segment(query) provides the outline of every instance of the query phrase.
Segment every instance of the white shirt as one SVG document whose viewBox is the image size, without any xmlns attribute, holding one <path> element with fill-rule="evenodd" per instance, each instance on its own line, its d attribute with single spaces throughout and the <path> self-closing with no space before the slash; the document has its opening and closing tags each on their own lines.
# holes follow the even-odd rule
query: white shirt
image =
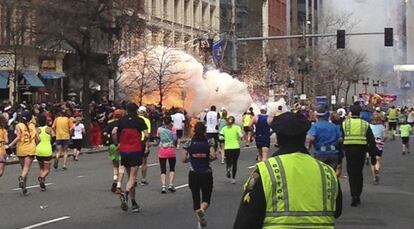
<svg viewBox="0 0 414 229">
<path fill-rule="evenodd" d="M 218 133 L 218 128 L 217 130 L 218 124 L 218 113 L 215 111 L 209 111 L 206 116 L 206 125 L 207 129 L 206 132 L 209 133 Z"/>
<path fill-rule="evenodd" d="M 173 119 L 173 124 L 174 128 L 178 130 L 182 130 L 184 127 L 185 116 L 181 113 L 177 113 L 173 115 L 171 115 L 172 121 Z"/>
<path fill-rule="evenodd" d="M 408 115 L 407 120 L 408 123 L 413 123 L 414 121 L 414 112 L 410 112 Z"/>
<path fill-rule="evenodd" d="M 72 139 L 83 139 L 83 134 L 82 136 L 83 131 L 85 128 L 83 124 L 81 123 L 77 125 L 75 125 L 74 130 L 74 137 L 73 135 Z"/>
</svg>

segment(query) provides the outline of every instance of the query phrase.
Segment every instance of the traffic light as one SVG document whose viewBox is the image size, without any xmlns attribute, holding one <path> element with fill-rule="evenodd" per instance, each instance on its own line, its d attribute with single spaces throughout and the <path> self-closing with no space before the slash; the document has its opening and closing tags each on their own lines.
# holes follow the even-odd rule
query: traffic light
<svg viewBox="0 0 414 229">
<path fill-rule="evenodd" d="M 393 45 L 393 28 L 385 28 L 384 31 L 384 40 L 385 46 L 390 47 L 394 46 Z"/>
<path fill-rule="evenodd" d="M 345 47 L 345 30 L 337 30 L 337 49 L 344 49 Z"/>
</svg>

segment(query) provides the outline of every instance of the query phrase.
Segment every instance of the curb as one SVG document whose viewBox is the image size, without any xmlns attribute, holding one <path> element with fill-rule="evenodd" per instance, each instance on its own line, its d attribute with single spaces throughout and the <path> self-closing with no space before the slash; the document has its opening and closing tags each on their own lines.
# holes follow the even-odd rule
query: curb
<svg viewBox="0 0 414 229">
<path fill-rule="evenodd" d="M 82 154 L 88 154 L 103 153 L 108 151 L 108 148 L 106 147 L 101 148 L 96 150 L 90 150 L 83 152 L 80 153 Z M 8 165 L 19 164 L 19 160 L 15 159 L 15 160 L 6 161 L 5 164 L 6 165 Z M 73 156 L 73 153 L 68 153 L 68 157 Z"/>
</svg>

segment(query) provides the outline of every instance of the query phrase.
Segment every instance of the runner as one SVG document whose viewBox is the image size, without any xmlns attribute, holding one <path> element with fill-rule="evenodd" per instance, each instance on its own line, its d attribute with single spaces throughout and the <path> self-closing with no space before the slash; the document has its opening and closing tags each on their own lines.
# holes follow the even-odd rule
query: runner
<svg viewBox="0 0 414 229">
<path fill-rule="evenodd" d="M 408 154 L 410 153 L 409 144 L 409 139 L 412 129 L 410 125 L 406 122 L 402 122 L 400 126 L 400 134 L 402 141 L 402 155 Z"/>
<path fill-rule="evenodd" d="M 173 184 L 175 179 L 176 152 L 176 143 L 177 137 L 175 128 L 173 126 L 172 121 L 170 117 L 165 117 L 163 126 L 159 127 L 157 131 L 157 136 L 159 139 L 159 149 L 158 153 L 161 172 L 161 194 L 167 194 L 166 179 L 166 165 L 168 160 L 169 166 L 169 183 L 168 190 L 171 192 L 175 192 L 175 188 Z"/>
<path fill-rule="evenodd" d="M 127 115 L 119 119 L 117 127 L 113 128 L 112 134 L 114 141 L 119 137 L 119 150 L 121 157 L 121 163 L 125 168 L 128 174 L 128 181 L 126 186 L 125 193 L 120 193 L 121 206 L 121 210 L 128 211 L 128 203 L 129 197 L 131 198 L 132 210 L 134 212 L 140 212 L 141 208 L 137 203 L 135 197 L 136 189 L 135 185 L 138 169 L 142 164 L 144 154 L 142 150 L 141 136 L 142 132 L 147 139 L 149 137 L 145 121 L 138 117 L 137 111 L 138 107 L 134 102 L 127 105 Z"/>
<path fill-rule="evenodd" d="M 214 142 L 214 149 L 217 151 L 219 143 L 218 128 L 220 116 L 216 111 L 216 107 L 214 106 L 215 105 L 211 106 L 210 110 L 206 115 L 206 120 L 205 124 L 207 129 L 206 130 L 207 135 L 206 133 L 208 139 Z"/>
<path fill-rule="evenodd" d="M 37 118 L 39 127 L 38 126 L 36 133 L 36 137 L 39 141 L 36 147 L 36 158 L 38 162 L 40 170 L 38 181 L 42 192 L 46 190 L 45 180 L 48 175 L 50 171 L 50 165 L 52 158 L 53 153 L 51 140 L 54 135 L 53 130 L 47 124 L 47 118 L 45 115 L 41 115 Z"/>
<path fill-rule="evenodd" d="M 18 179 L 19 183 L 19 186 L 22 190 L 22 192 L 25 196 L 28 192 L 26 188 L 27 177 L 31 168 L 32 163 L 34 159 L 36 148 L 36 128 L 34 124 L 30 122 L 32 116 L 29 111 L 24 110 L 21 114 L 20 122 L 17 124 L 15 132 L 16 137 L 13 142 L 9 143 L 8 149 L 16 145 L 16 153 L 19 159 L 22 171 Z"/>
<path fill-rule="evenodd" d="M 247 110 L 243 115 L 242 120 L 243 124 L 244 136 L 245 146 L 248 147 L 249 147 L 249 145 L 252 141 L 252 129 L 250 124 L 252 123 L 253 116 L 250 110 Z"/>
<path fill-rule="evenodd" d="M 206 127 L 200 122 L 195 125 L 193 138 L 187 142 L 183 149 L 187 150 L 182 154 L 182 161 L 186 163 L 190 162 L 190 166 L 189 179 L 188 183 L 192 193 L 193 205 L 193 209 L 199 223 L 199 227 L 207 227 L 207 222 L 205 218 L 205 212 L 210 204 L 213 187 L 213 177 L 212 170 L 210 166 L 210 161 L 216 160 L 216 152 L 211 141 L 208 141 L 206 134 Z M 202 196 L 200 199 L 200 191 Z"/>
<path fill-rule="evenodd" d="M 150 148 L 149 139 L 145 139 L 143 132 L 142 135 L 141 139 L 142 145 L 142 149 L 144 153 L 143 163 L 142 164 L 140 168 L 141 170 L 142 176 L 141 183 L 140 181 L 141 186 L 145 186 L 149 184 L 148 183 L 146 179 L 147 175 L 147 167 L 148 157 L 150 153 Z M 140 106 L 138 110 L 138 113 L 139 117 L 143 119 L 147 127 L 148 133 L 150 136 L 151 134 L 151 125 L 150 121 L 147 117 L 147 110 L 145 106 Z"/>
<path fill-rule="evenodd" d="M 231 115 L 227 120 L 227 125 L 221 129 L 220 135 L 224 141 L 224 145 L 226 165 L 226 177 L 230 179 L 231 177 L 231 183 L 233 184 L 237 183 L 235 179 L 237 171 L 237 164 L 240 153 L 240 145 L 239 141 L 243 136 L 241 129 L 238 125 L 235 124 L 235 118 Z"/>
<path fill-rule="evenodd" d="M 398 112 L 394 105 L 392 107 L 388 109 L 388 116 L 387 114 L 388 120 L 389 134 L 391 135 L 390 139 L 393 140 L 395 140 L 395 136 L 397 127 L 397 120 Z"/>
<path fill-rule="evenodd" d="M 409 125 L 410 123 L 411 127 L 414 127 L 414 109 L 412 108 L 408 111 L 407 116 L 407 121 Z"/>
<path fill-rule="evenodd" d="M 69 145 L 70 135 L 71 130 L 73 127 L 73 122 L 66 116 L 68 116 L 66 111 L 62 110 L 58 115 L 59 115 L 54 121 L 52 127 L 54 131 L 56 134 L 56 141 L 55 143 L 57 147 L 58 152 L 57 152 L 55 160 L 53 166 L 56 169 L 58 169 L 59 159 L 62 154 L 63 154 L 63 170 L 67 170 L 67 156 L 68 158 L 67 150 Z"/>
<path fill-rule="evenodd" d="M 227 122 L 227 118 L 228 114 L 226 110 L 223 110 L 221 116 L 219 120 L 219 132 L 226 126 Z M 221 164 L 224 164 L 225 162 L 225 156 L 224 143 L 224 139 L 220 139 L 219 137 L 219 149 L 221 157 Z"/>
<path fill-rule="evenodd" d="M 8 138 L 7 121 L 6 117 L 2 115 L 0 115 L 0 176 L 1 178 L 4 173 L 5 164 L 7 156 L 7 155 L 6 151 L 8 142 Z"/>
<path fill-rule="evenodd" d="M 83 143 L 83 136 L 85 133 L 85 128 L 81 121 L 82 121 L 82 118 L 80 117 L 76 117 L 75 124 L 75 125 L 73 129 L 73 134 L 72 139 L 73 143 L 74 151 L 73 157 L 75 161 L 78 161 L 79 159 L 79 155 L 81 152 L 82 147 Z"/>
<path fill-rule="evenodd" d="M 258 151 L 258 154 L 256 158 L 256 161 L 262 161 L 267 159 L 269 155 L 268 154 L 270 146 L 270 142 L 271 130 L 270 124 L 272 123 L 272 117 L 271 117 L 266 114 L 267 112 L 267 107 L 264 105 L 260 107 L 260 114 L 253 119 L 252 123 L 255 127 L 255 140 Z"/>
<path fill-rule="evenodd" d="M 180 140 L 183 136 L 184 132 L 185 121 L 185 117 L 182 111 L 181 111 L 177 109 L 175 113 L 171 116 L 173 123 L 173 125 L 177 132 L 177 148 L 181 147 L 180 146 Z"/>
<path fill-rule="evenodd" d="M 112 162 L 113 174 L 113 182 L 111 187 L 111 191 L 114 193 L 120 194 L 122 193 L 121 186 L 122 181 L 125 170 L 124 166 L 120 165 L 121 157 L 118 151 L 118 147 L 113 140 L 112 132 L 115 127 L 118 126 L 118 121 L 123 115 L 123 111 L 119 109 L 118 109 L 113 112 L 113 113 L 105 128 L 103 133 L 106 138 L 106 142 L 105 142 L 108 147 L 109 157 Z"/>
<path fill-rule="evenodd" d="M 376 186 L 379 182 L 379 177 L 381 165 L 381 161 L 383 152 L 384 144 L 387 135 L 385 126 L 383 124 L 381 116 L 376 115 L 378 116 L 373 116 L 372 123 L 371 121 L 370 127 L 373 133 L 375 139 L 376 145 L 378 149 L 376 157 L 376 163 L 375 165 L 371 165 L 371 167 L 374 183 Z"/>
</svg>

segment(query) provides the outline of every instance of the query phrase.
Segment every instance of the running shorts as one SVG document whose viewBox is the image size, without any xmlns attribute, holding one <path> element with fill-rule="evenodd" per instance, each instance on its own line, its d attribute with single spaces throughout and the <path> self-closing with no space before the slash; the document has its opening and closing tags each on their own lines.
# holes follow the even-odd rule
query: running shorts
<svg viewBox="0 0 414 229">
<path fill-rule="evenodd" d="M 120 161 L 121 159 L 121 157 L 117 149 L 117 146 L 115 144 L 111 144 L 109 147 L 109 156 L 112 161 Z"/>
<path fill-rule="evenodd" d="M 180 130 L 176 130 L 177 138 L 180 139 L 183 137 L 183 130 L 182 129 Z"/>
<path fill-rule="evenodd" d="M 397 126 L 397 122 L 389 122 L 389 131 L 396 130 Z"/>
<path fill-rule="evenodd" d="M 409 137 L 401 137 L 403 145 L 404 144 L 408 144 L 409 142 Z"/>
<path fill-rule="evenodd" d="M 50 162 L 52 160 L 52 156 L 45 156 L 47 157 L 43 156 L 36 156 L 36 158 L 38 161 L 39 162 Z"/>
<path fill-rule="evenodd" d="M 120 153 L 121 157 L 121 165 L 125 166 L 126 167 L 134 167 L 141 166 L 143 162 L 144 153 L 138 152 L 126 153 L 122 152 Z"/>
</svg>

